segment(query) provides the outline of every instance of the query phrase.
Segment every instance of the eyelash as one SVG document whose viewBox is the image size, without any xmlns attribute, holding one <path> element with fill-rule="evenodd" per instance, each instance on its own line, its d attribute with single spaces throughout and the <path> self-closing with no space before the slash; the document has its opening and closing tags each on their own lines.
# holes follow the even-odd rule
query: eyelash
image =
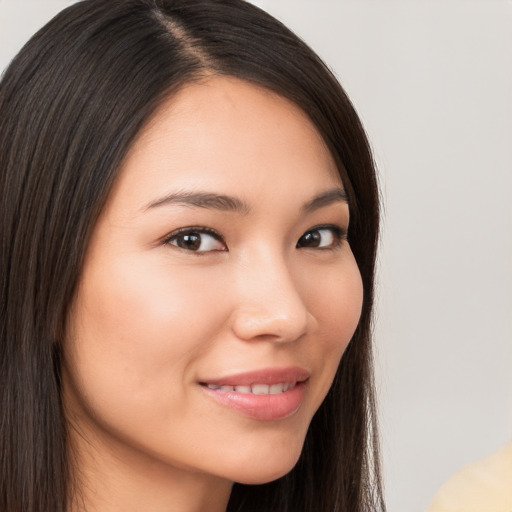
<svg viewBox="0 0 512 512">
<path fill-rule="evenodd" d="M 163 245 L 172 245 L 184 251 L 199 255 L 211 252 L 227 252 L 228 249 L 221 235 L 216 231 L 210 228 L 197 226 L 190 226 L 192 227 L 181 228 L 171 233 L 163 239 Z M 296 248 L 301 248 L 319 250 L 334 250 L 340 247 L 343 242 L 347 240 L 347 233 L 345 229 L 335 225 L 329 224 L 315 226 L 305 232 L 297 241 Z M 178 240 L 182 237 L 195 235 L 199 235 L 199 243 L 202 244 L 201 235 L 207 234 L 223 245 L 225 249 L 202 250 L 202 251 L 181 247 L 171 242 Z M 329 246 L 323 247 L 316 246 L 310 247 L 301 242 L 306 236 L 321 231 L 330 231 L 333 237 L 333 241 Z"/>
<path fill-rule="evenodd" d="M 297 248 L 306 247 L 299 245 L 301 240 L 309 234 L 322 231 L 327 230 L 331 232 L 333 236 L 332 244 L 326 247 L 312 247 L 312 249 L 321 250 L 333 250 L 339 248 L 343 242 L 347 240 L 347 231 L 339 226 L 328 224 L 315 226 L 307 231 L 299 238 L 296 246 Z"/>
<path fill-rule="evenodd" d="M 181 228 L 169 234 L 163 241 L 164 245 L 172 245 L 176 247 L 185 251 L 197 254 L 207 253 L 213 251 L 200 251 L 188 249 L 184 248 L 172 243 L 173 241 L 178 240 L 182 237 L 194 235 L 209 235 L 217 241 L 223 244 L 225 248 L 224 250 L 217 250 L 214 252 L 222 252 L 227 251 L 227 247 L 224 241 L 222 236 L 214 230 L 210 228 L 195 226 L 190 227 Z"/>
</svg>

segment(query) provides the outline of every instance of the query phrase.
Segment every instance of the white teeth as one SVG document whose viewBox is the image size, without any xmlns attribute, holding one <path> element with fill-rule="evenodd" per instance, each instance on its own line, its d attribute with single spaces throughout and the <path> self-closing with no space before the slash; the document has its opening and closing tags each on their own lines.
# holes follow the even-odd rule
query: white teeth
<svg viewBox="0 0 512 512">
<path fill-rule="evenodd" d="M 260 395 L 265 394 L 269 394 L 269 385 L 261 384 L 254 384 L 256 385 L 252 385 L 252 393 L 255 394 Z"/>
<path fill-rule="evenodd" d="M 251 387 L 252 386 L 237 386 L 234 388 L 235 392 L 245 394 L 249 394 L 252 392 Z"/>
<path fill-rule="evenodd" d="M 271 385 L 269 389 L 269 394 L 278 394 L 283 392 L 284 384 L 273 384 L 275 385 Z"/>
<path fill-rule="evenodd" d="M 270 385 L 264 384 L 242 385 L 236 386 L 207 384 L 208 388 L 213 390 L 227 392 L 236 392 L 242 394 L 253 394 L 257 395 L 274 394 L 279 394 L 295 388 L 296 382 L 290 382 L 288 383 L 282 383 Z"/>
</svg>

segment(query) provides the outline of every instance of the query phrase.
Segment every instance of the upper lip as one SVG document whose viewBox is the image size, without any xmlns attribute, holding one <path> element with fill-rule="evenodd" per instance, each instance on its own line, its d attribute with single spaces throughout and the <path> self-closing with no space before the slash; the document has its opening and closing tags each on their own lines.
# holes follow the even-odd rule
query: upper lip
<svg viewBox="0 0 512 512">
<path fill-rule="evenodd" d="M 265 384 L 270 385 L 282 383 L 299 382 L 307 380 L 310 376 L 310 372 L 304 368 L 298 367 L 281 367 L 279 368 L 267 368 L 241 373 L 226 376 L 214 379 L 203 380 L 200 384 L 208 385 L 208 384 L 220 386 L 249 386 L 255 384 Z"/>
</svg>

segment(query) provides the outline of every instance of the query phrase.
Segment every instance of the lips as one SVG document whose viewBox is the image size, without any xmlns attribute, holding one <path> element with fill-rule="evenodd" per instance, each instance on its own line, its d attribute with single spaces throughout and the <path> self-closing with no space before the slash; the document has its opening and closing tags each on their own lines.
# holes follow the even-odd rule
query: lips
<svg viewBox="0 0 512 512">
<path fill-rule="evenodd" d="M 283 419 L 295 413 L 301 407 L 310 374 L 307 370 L 297 367 L 289 367 L 287 368 L 273 368 L 244 373 L 201 382 L 201 386 L 208 395 L 222 405 L 253 419 L 268 421 Z"/>
<path fill-rule="evenodd" d="M 258 395 L 273 394 L 278 394 L 294 388 L 296 384 L 296 381 L 283 383 L 273 384 L 269 385 L 260 383 L 259 384 L 231 386 L 227 385 L 220 386 L 213 384 L 207 384 L 207 387 L 214 390 L 226 392 L 233 392 L 245 394 L 254 394 Z"/>
<path fill-rule="evenodd" d="M 308 370 L 298 367 L 288 367 L 284 368 L 271 368 L 242 373 L 202 382 L 203 385 L 226 386 L 251 386 L 255 384 L 259 384 L 274 385 L 283 383 L 300 382 L 307 380 L 310 375 Z"/>
</svg>

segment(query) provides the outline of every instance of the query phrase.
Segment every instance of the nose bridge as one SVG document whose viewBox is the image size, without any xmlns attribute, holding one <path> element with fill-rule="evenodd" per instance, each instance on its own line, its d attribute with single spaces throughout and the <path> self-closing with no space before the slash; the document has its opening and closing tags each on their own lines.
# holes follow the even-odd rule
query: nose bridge
<svg viewBox="0 0 512 512">
<path fill-rule="evenodd" d="M 309 314 L 307 307 L 297 285 L 296 279 L 286 255 L 279 250 L 266 247 L 252 253 L 245 258 L 237 273 L 237 303 L 235 307 L 235 320 L 233 324 L 233 329 L 239 338 L 247 340 L 258 338 L 268 338 L 277 341 L 292 341 L 298 339 L 306 332 Z"/>
</svg>

